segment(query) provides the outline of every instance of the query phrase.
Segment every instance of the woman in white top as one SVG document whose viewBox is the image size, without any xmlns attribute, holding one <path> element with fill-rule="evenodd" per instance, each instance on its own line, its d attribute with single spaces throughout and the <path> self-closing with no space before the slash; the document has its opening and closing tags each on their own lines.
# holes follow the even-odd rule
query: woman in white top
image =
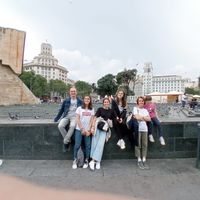
<svg viewBox="0 0 200 200">
<path fill-rule="evenodd" d="M 138 97 L 137 100 L 137 107 L 134 107 L 133 110 L 133 116 L 138 122 L 139 131 L 138 140 L 138 146 L 135 146 L 135 154 L 138 160 L 138 164 L 139 168 L 144 169 L 145 169 L 149 168 L 147 164 L 146 163 L 147 152 L 148 144 L 148 130 L 147 126 L 146 121 L 151 121 L 151 119 L 148 112 L 144 107 L 145 101 L 143 97 Z"/>
<path fill-rule="evenodd" d="M 81 145 L 82 139 L 84 139 L 85 145 L 85 161 L 83 167 L 83 168 L 87 168 L 88 166 L 88 160 L 90 155 L 91 145 L 91 136 L 90 138 L 91 132 L 91 128 L 94 115 L 94 110 L 92 107 L 92 100 L 90 96 L 85 96 L 83 100 L 83 105 L 77 108 L 76 113 L 76 121 L 77 123 L 75 132 L 75 136 L 74 155 L 74 159 L 72 167 L 74 169 L 78 168 L 77 167 L 77 154 L 79 149 Z"/>
</svg>

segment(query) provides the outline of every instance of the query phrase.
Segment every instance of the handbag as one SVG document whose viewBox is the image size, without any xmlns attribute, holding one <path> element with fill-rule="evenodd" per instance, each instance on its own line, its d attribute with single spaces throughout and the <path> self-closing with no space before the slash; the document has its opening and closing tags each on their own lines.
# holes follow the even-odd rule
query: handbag
<svg viewBox="0 0 200 200">
<path fill-rule="evenodd" d="M 139 124 L 136 118 L 134 118 L 132 113 L 130 114 L 129 114 L 128 118 L 127 116 L 126 124 L 128 128 L 129 129 L 130 129 L 132 133 L 133 133 L 135 146 L 138 146 L 139 142 L 138 143 L 139 128 Z"/>
<path fill-rule="evenodd" d="M 126 119 L 126 124 L 128 129 L 131 129 L 131 121 L 133 117 L 133 114 L 131 112 Z"/>
<path fill-rule="evenodd" d="M 97 127 L 99 130 L 108 132 L 109 129 L 108 124 L 102 121 L 100 121 L 99 123 L 98 121 Z"/>
</svg>

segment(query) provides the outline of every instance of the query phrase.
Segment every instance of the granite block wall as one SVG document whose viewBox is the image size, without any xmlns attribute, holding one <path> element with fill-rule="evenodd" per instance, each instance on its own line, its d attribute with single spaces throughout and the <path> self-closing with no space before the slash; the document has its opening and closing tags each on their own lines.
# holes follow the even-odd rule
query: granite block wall
<svg viewBox="0 0 200 200">
<path fill-rule="evenodd" d="M 4 126 L 6 125 L 0 125 L 0 157 L 6 159 L 59 159 L 72 159 L 72 151 L 65 153 L 62 152 L 62 138 L 57 128 L 57 124 L 51 123 L 47 123 L 41 124 L 23 124 Z M 183 122 L 181 123 L 162 123 L 163 131 L 166 142 L 166 146 L 161 146 L 159 140 L 158 135 L 155 129 L 154 130 L 155 143 L 149 143 L 148 158 L 179 158 L 196 157 L 197 153 L 198 135 L 200 130 L 195 122 Z M 116 144 L 117 142 L 117 138 L 114 132 L 112 132 L 112 136 L 110 140 L 106 143 L 103 158 L 106 159 L 131 159 L 135 158 L 134 153 L 134 147 L 133 136 L 131 132 L 127 132 L 125 138 L 126 146 L 126 150 L 120 150 Z"/>
</svg>

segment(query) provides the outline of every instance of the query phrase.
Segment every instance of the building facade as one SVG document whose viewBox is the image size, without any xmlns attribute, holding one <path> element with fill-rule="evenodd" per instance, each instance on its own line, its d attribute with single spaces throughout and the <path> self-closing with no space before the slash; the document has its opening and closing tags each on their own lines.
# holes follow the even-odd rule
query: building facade
<svg viewBox="0 0 200 200">
<path fill-rule="evenodd" d="M 35 74 L 38 74 L 42 76 L 47 79 L 48 83 L 51 79 L 54 80 L 61 80 L 67 84 L 68 83 L 68 79 L 67 77 L 68 71 L 65 67 L 58 65 L 58 61 L 52 54 L 52 48 L 51 44 L 46 43 L 42 43 L 41 46 L 41 51 L 39 55 L 35 57 L 34 57 L 33 61 L 28 63 L 24 63 L 23 68 L 24 71 L 34 71 Z"/>
<path fill-rule="evenodd" d="M 153 74 L 153 70 L 152 63 L 146 63 L 144 64 L 143 81 L 143 95 L 150 94 L 148 93 L 156 92 L 167 93 L 172 91 L 183 92 L 185 91 L 185 83 L 189 81 L 189 79 L 183 79 L 182 76 L 174 75 L 155 76 Z"/>
</svg>

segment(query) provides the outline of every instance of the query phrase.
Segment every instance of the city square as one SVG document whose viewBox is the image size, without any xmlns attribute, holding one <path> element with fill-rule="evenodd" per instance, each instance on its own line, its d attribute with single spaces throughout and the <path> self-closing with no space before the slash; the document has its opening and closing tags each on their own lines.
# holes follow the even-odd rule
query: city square
<svg viewBox="0 0 200 200">
<path fill-rule="evenodd" d="M 131 199 L 135 200 L 150 199 L 154 200 L 199 199 L 200 173 L 200 86 L 199 61 L 198 31 L 200 4 L 194 0 L 188 1 L 159 2 L 143 0 L 139 2 L 134 1 L 117 2 L 113 0 L 99 2 L 74 0 L 55 2 L 27 2 L 23 0 L 18 3 L 9 0 L 1 3 L 2 8 L 0 20 L 0 178 L 0 196 L 3 200 L 18 199 L 71 199 Z"/>
</svg>

